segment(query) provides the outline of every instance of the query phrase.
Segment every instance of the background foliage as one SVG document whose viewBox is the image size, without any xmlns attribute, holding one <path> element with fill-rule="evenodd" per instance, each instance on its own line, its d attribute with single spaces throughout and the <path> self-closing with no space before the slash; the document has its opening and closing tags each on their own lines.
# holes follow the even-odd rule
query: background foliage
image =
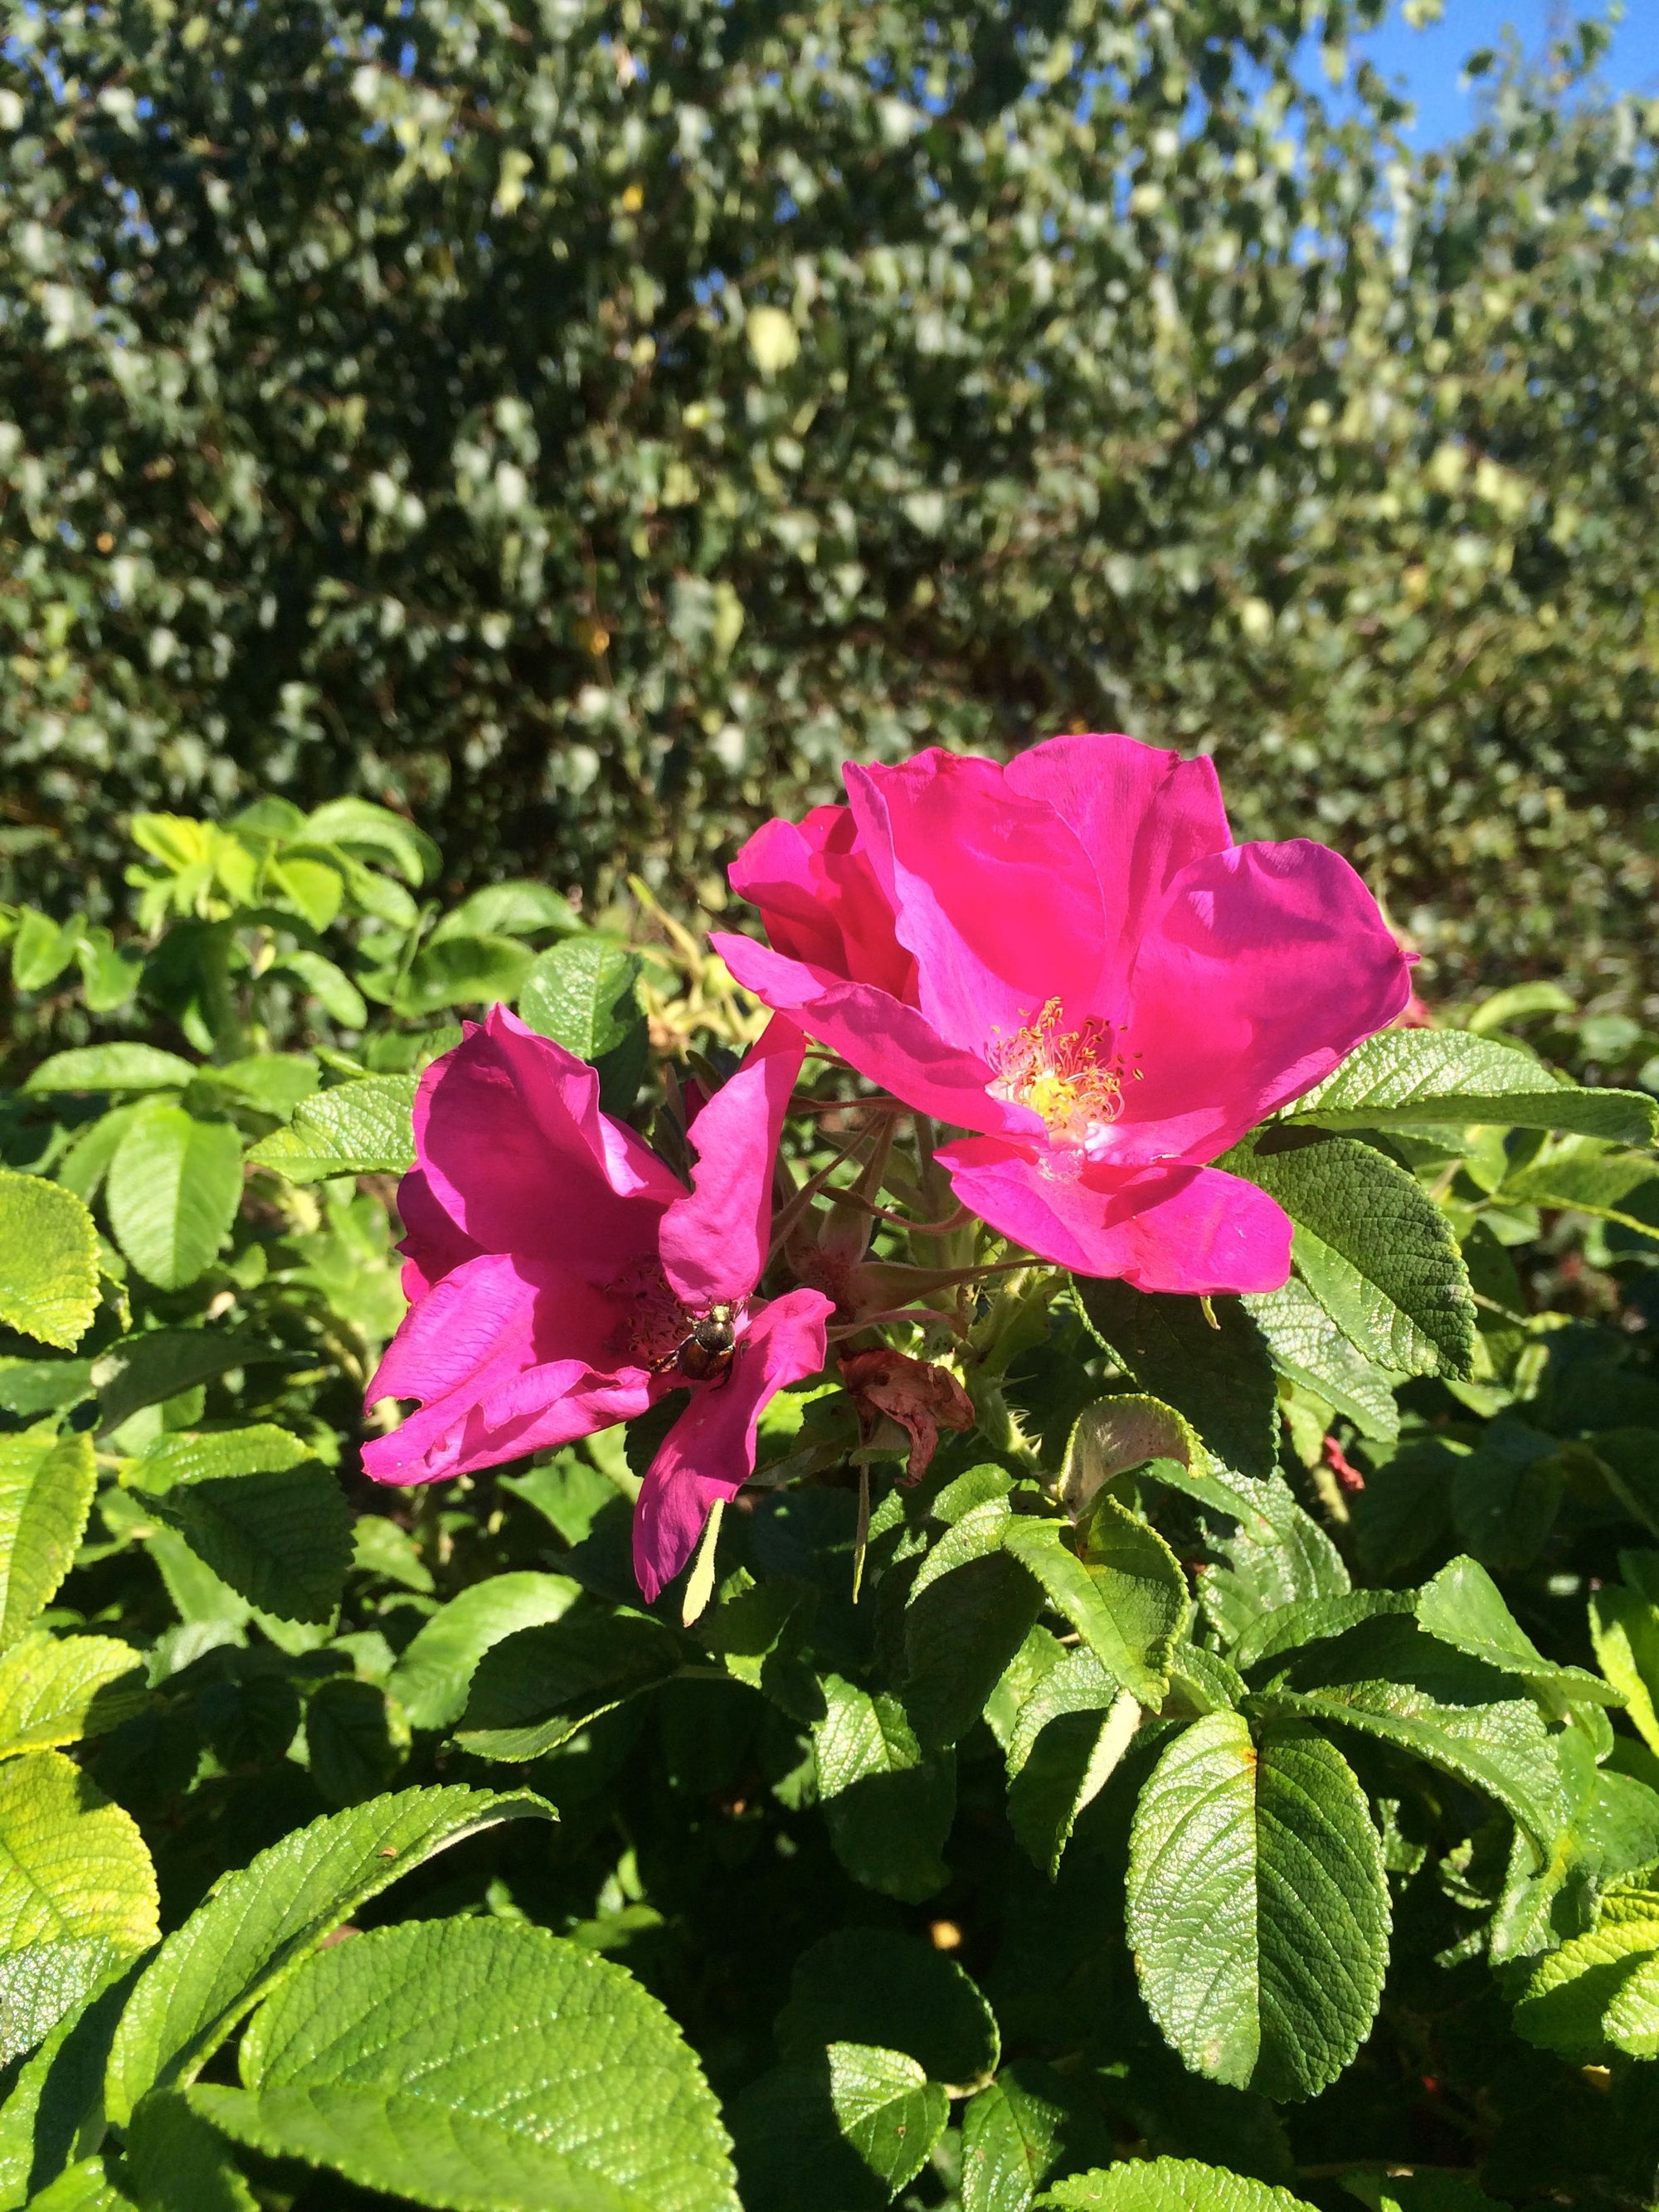
<svg viewBox="0 0 1659 2212">
<path fill-rule="evenodd" d="M 479 1476 L 390 1492 L 360 1474 L 363 1383 L 402 1314 L 391 1212 L 418 1070 L 493 999 L 595 1063 L 608 1106 L 660 1140 L 682 1069 L 713 1082 L 758 1018 L 688 933 L 647 904 L 602 933 L 533 880 L 493 884 L 434 917 L 434 849 L 402 817 L 350 799 L 304 814 L 269 797 L 227 824 L 138 817 L 140 942 L 27 909 L 0 915 L 18 1021 L 0 1105 L 0 2206 L 50 2212 L 341 2212 L 407 2202 L 466 2212 L 1234 2212 L 1653 2211 L 1659 2196 L 1659 1187 L 1650 1096 L 1573 1085 L 1522 1045 L 1560 995 L 1512 989 L 1463 1026 L 1385 1032 L 1227 1158 L 1292 1216 L 1295 1272 L 1282 1292 L 1202 1303 L 1025 1267 L 958 1291 L 958 1267 L 1002 1248 L 955 1213 L 925 1146 L 815 1063 L 781 1276 L 832 1269 L 845 1323 L 916 1289 L 932 1303 L 889 1339 L 953 1367 L 928 1402 L 973 1418 L 910 1482 L 911 1432 L 830 1372 L 768 1406 L 758 1475 L 682 1577 L 645 1608 L 629 1569 L 630 1506 L 673 1399 L 634 1424 Z"/>
<path fill-rule="evenodd" d="M 829 795 L 843 756 L 892 757 L 927 738 L 996 749 L 1066 726 L 1118 727 L 1218 753 L 1243 832 L 1317 830 L 1346 849 L 1456 982 L 1568 969 L 1577 994 L 1644 1019 L 1654 883 L 1654 112 L 1510 76 L 1468 142 L 1418 159 L 1392 137 L 1390 100 L 1344 49 L 1381 0 L 1040 0 L 1033 6 L 529 0 L 50 4 L 15 14 L 0 65 L 0 621 L 6 836 L 23 889 L 105 921 L 119 809 L 186 800 L 212 811 L 271 787 L 303 805 L 366 792 L 439 827 L 456 883 L 517 870 L 605 897 L 625 850 L 653 882 L 719 898 L 714 867 L 757 814 Z M 1313 33 L 1339 90 L 1328 116 L 1291 65 Z M 1613 1061 L 1650 1051 L 1626 1028 Z"/>
</svg>

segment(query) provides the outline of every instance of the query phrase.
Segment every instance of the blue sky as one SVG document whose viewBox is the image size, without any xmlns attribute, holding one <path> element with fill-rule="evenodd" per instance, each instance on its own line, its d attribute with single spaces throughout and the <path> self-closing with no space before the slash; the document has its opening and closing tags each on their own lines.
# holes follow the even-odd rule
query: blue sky
<svg viewBox="0 0 1659 2212">
<path fill-rule="evenodd" d="M 1354 41 L 1389 80 L 1402 79 L 1419 114 L 1411 137 L 1421 148 L 1439 143 L 1467 130 L 1476 118 L 1478 91 L 1459 84 L 1462 63 L 1468 52 L 1499 43 L 1505 24 L 1512 25 L 1528 54 L 1541 54 L 1553 23 L 1570 16 L 1591 15 L 1607 21 L 1612 12 L 1607 0 L 1579 0 L 1579 4 L 1566 8 L 1555 0 L 1447 0 L 1440 22 L 1415 31 L 1403 20 L 1399 0 L 1393 0 L 1389 20 L 1382 28 Z M 1623 20 L 1614 29 L 1612 50 L 1600 68 L 1602 81 L 1613 91 L 1642 90 L 1659 94 L 1659 0 L 1627 0 Z"/>
</svg>

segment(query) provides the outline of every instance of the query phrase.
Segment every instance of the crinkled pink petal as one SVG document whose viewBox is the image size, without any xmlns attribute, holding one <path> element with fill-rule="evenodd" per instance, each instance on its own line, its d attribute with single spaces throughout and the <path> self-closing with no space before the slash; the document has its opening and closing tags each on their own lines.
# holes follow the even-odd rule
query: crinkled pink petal
<svg viewBox="0 0 1659 2212">
<path fill-rule="evenodd" d="M 418 1166 L 402 1177 L 398 1188 L 397 1208 L 405 1232 L 398 1249 L 405 1255 L 401 1283 L 405 1296 L 412 1304 L 454 1268 L 479 1255 L 480 1248 L 447 1212 L 433 1193 L 425 1171 Z"/>
<path fill-rule="evenodd" d="M 1291 1223 L 1276 1202 L 1257 1187 L 1218 1170 L 1183 1166 L 1124 1175 L 1093 1166 L 1073 1180 L 1045 1174 L 1040 1158 L 995 1139 L 962 1139 L 939 1150 L 959 1199 L 994 1228 L 1046 1259 L 1084 1275 L 1121 1278 L 1141 1291 L 1197 1294 L 1271 1291 L 1283 1286 L 1289 1275 Z"/>
<path fill-rule="evenodd" d="M 695 1312 L 719 1301 L 738 1302 L 750 1296 L 766 1267 L 769 1246 L 774 1162 L 787 1109 L 802 1063 L 805 1039 L 788 1018 L 775 1016 L 734 1075 L 708 1102 L 690 1125 L 690 1141 L 697 1156 L 690 1190 L 673 1200 L 661 1219 L 659 1249 L 669 1285 L 687 1308 Z"/>
<path fill-rule="evenodd" d="M 858 843 L 856 824 L 846 806 L 825 805 L 811 810 L 799 824 L 774 818 L 750 836 L 728 872 L 734 889 L 761 912 L 769 941 L 779 952 L 845 978 L 863 981 L 901 1000 L 914 1000 L 915 963 L 895 936 L 893 912 Z"/>
<path fill-rule="evenodd" d="M 1239 845 L 1193 864 L 1176 878 L 1141 942 L 1132 976 L 1133 1018 L 1117 1045 L 1122 1059 L 1122 1112 L 1102 1156 L 1116 1166 L 1214 1158 L 1271 1112 L 1313 1087 L 1359 1042 L 1389 1023 L 1408 1002 L 1409 969 L 1364 882 L 1337 853 L 1308 840 Z"/>
<path fill-rule="evenodd" d="M 710 941 L 740 983 L 770 1006 L 787 1013 L 807 1032 L 843 1055 L 855 1069 L 914 1108 L 957 1127 L 985 1131 L 1040 1126 L 1035 1116 L 991 1098 L 986 1088 L 992 1073 L 981 1059 L 943 1042 L 921 1013 L 874 988 L 842 980 L 821 969 L 787 957 L 749 939 L 719 932 Z"/>
<path fill-rule="evenodd" d="M 635 1576 L 647 1602 L 688 1563 L 714 1502 L 732 1498 L 755 1469 L 758 1415 L 777 1390 L 817 1371 L 823 1365 L 830 1302 L 817 1291 L 799 1288 L 756 1310 L 724 1381 L 695 1387 L 690 1403 L 665 1437 L 644 1480 L 634 1516 L 633 1547 Z"/>
<path fill-rule="evenodd" d="M 398 1429 L 364 1447 L 364 1467 L 376 1480 L 422 1481 L 491 1465 L 548 1443 L 565 1441 L 625 1415 L 610 1412 L 597 1419 L 583 1410 L 596 1390 L 626 1388 L 629 1412 L 641 1411 L 652 1394 L 617 1346 L 620 1316 L 579 1280 L 538 1268 L 513 1255 L 485 1254 L 464 1263 L 441 1279 L 407 1314 L 365 1395 L 370 1407 L 387 1398 L 413 1398 L 418 1406 Z"/>
<path fill-rule="evenodd" d="M 1097 876 L 1103 920 L 1101 975 L 1089 1011 L 1116 1025 L 1127 1018 L 1128 981 L 1139 935 L 1176 873 L 1194 861 L 1229 848 L 1232 841 L 1213 763 L 1206 757 L 1190 760 L 1119 733 L 1065 735 L 1037 744 L 1016 756 L 1005 771 L 1008 790 L 1049 805 L 1076 836 Z"/>
<path fill-rule="evenodd" d="M 574 1270 L 618 1272 L 628 1260 L 654 1249 L 654 1208 L 646 1200 L 665 1205 L 683 1188 L 636 1135 L 599 1113 L 596 1072 L 554 1042 L 535 1034 L 504 1007 L 495 1006 L 483 1026 L 470 1028 L 461 1044 L 428 1069 L 417 1092 L 414 1122 L 417 1156 L 433 1199 L 475 1244 L 488 1251 L 540 1252 Z"/>
<path fill-rule="evenodd" d="M 1044 799 L 1026 798 L 1009 785 L 999 763 L 929 749 L 898 768 L 847 769 L 849 803 L 876 878 L 892 901 L 898 939 L 915 956 L 917 1005 L 945 1041 L 981 1056 L 998 1034 L 1010 1037 L 1056 998 L 1077 1022 L 1091 1010 L 1101 972 L 1104 925 L 1099 879 L 1076 834 Z"/>
</svg>

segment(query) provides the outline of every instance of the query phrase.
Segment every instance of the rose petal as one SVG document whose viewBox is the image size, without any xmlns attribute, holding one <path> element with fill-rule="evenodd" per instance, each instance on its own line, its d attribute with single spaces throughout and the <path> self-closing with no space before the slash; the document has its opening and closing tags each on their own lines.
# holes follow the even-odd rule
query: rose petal
<svg viewBox="0 0 1659 2212">
<path fill-rule="evenodd" d="M 636 1579 L 649 1602 L 690 1559 L 713 1504 L 733 1497 L 755 1468 L 759 1413 L 780 1388 L 818 1371 L 824 1361 L 830 1301 L 816 1291 L 799 1288 L 756 1311 L 724 1380 L 695 1387 L 690 1403 L 663 1442 L 645 1478 L 634 1514 L 633 1551 Z"/>
<path fill-rule="evenodd" d="M 1006 770 L 1008 789 L 1050 805 L 1076 836 L 1097 876 L 1103 918 L 1101 970 L 1088 1011 L 1116 1025 L 1127 1018 L 1129 976 L 1140 933 L 1176 875 L 1193 861 L 1230 848 L 1232 841 L 1213 763 L 1205 757 L 1189 761 L 1118 732 L 1058 736 L 1017 754 Z"/>
<path fill-rule="evenodd" d="M 1274 1200 L 1255 1186 L 1215 1169 L 1182 1166 L 1125 1175 L 1093 1166 L 1071 1180 L 1044 1172 L 1042 1158 L 996 1139 L 962 1139 L 939 1150 L 959 1199 L 998 1231 L 1054 1263 L 1086 1275 L 1121 1278 L 1142 1291 L 1197 1294 L 1271 1291 L 1283 1286 L 1290 1270 L 1291 1222 Z"/>
<path fill-rule="evenodd" d="M 897 768 L 847 769 L 849 799 L 872 870 L 894 905 L 897 936 L 916 957 L 916 1000 L 933 1029 L 945 1042 L 983 1057 L 997 1036 L 1010 1036 L 1036 1018 L 1048 1000 L 1060 999 L 1068 1018 L 1079 1023 L 1091 1009 L 1101 966 L 1104 924 L 1098 876 L 1076 835 L 1046 801 L 1022 796 L 995 763 L 929 749 Z"/>
<path fill-rule="evenodd" d="M 653 1249 L 656 1212 L 650 1199 L 664 1206 L 684 1188 L 637 1136 L 599 1113 L 597 1073 L 556 1043 L 538 1035 L 499 1006 L 422 1078 L 414 1115 L 417 1157 L 433 1200 L 476 1245 L 488 1251 L 544 1253 L 570 1268 L 612 1277 L 629 1259 Z"/>
<path fill-rule="evenodd" d="M 856 979 L 914 1003 L 915 963 L 895 935 L 893 911 L 858 843 L 856 823 L 846 806 L 825 805 L 811 810 L 799 824 L 775 818 L 751 836 L 728 872 L 732 888 L 760 911 L 770 944 L 781 953 L 849 980 Z"/>
<path fill-rule="evenodd" d="M 1214 1158 L 1264 1117 L 1321 1081 L 1362 1040 L 1386 1026 L 1410 998 L 1410 972 L 1368 889 L 1340 854 L 1308 840 L 1241 845 L 1195 863 L 1178 875 L 1140 945 L 1132 979 L 1133 1018 L 1121 1038 L 1123 1110 L 1103 1156 L 1115 1165 Z"/>
<path fill-rule="evenodd" d="M 802 1062 L 805 1039 L 787 1018 L 775 1017 L 733 1076 L 714 1095 L 693 1121 L 688 1135 L 696 1156 L 692 1190 L 672 1202 L 661 1221 L 659 1248 L 665 1273 L 678 1297 L 694 1313 L 720 1301 L 738 1303 L 751 1295 L 765 1267 L 769 1250 L 774 1164 L 785 1115 Z"/>
<path fill-rule="evenodd" d="M 992 1072 L 982 1060 L 942 1042 L 920 1012 L 867 985 L 847 981 L 808 963 L 790 959 L 746 938 L 718 932 L 710 941 L 739 982 L 768 1005 L 793 1017 L 805 1031 L 842 1054 L 855 1069 L 914 1108 L 955 1126 L 981 1130 L 1038 1125 L 1036 1118 L 990 1098 L 987 1087 Z"/>
</svg>

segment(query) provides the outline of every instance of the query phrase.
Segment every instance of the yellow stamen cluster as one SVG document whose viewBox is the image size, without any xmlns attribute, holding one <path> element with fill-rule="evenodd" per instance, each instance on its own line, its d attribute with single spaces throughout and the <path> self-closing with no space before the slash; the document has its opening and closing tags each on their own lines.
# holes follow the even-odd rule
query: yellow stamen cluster
<svg viewBox="0 0 1659 2212">
<path fill-rule="evenodd" d="M 1006 1040 L 994 1031 L 988 1055 L 996 1077 L 989 1087 L 992 1096 L 1029 1107 L 1042 1117 L 1056 1145 L 1080 1150 L 1119 1117 L 1122 1106 L 1121 1078 L 1110 1064 L 1108 1026 L 1091 1017 L 1077 1030 L 1061 1032 L 1062 1004 L 1056 997 L 1047 1001 L 1036 1017 Z"/>
</svg>

